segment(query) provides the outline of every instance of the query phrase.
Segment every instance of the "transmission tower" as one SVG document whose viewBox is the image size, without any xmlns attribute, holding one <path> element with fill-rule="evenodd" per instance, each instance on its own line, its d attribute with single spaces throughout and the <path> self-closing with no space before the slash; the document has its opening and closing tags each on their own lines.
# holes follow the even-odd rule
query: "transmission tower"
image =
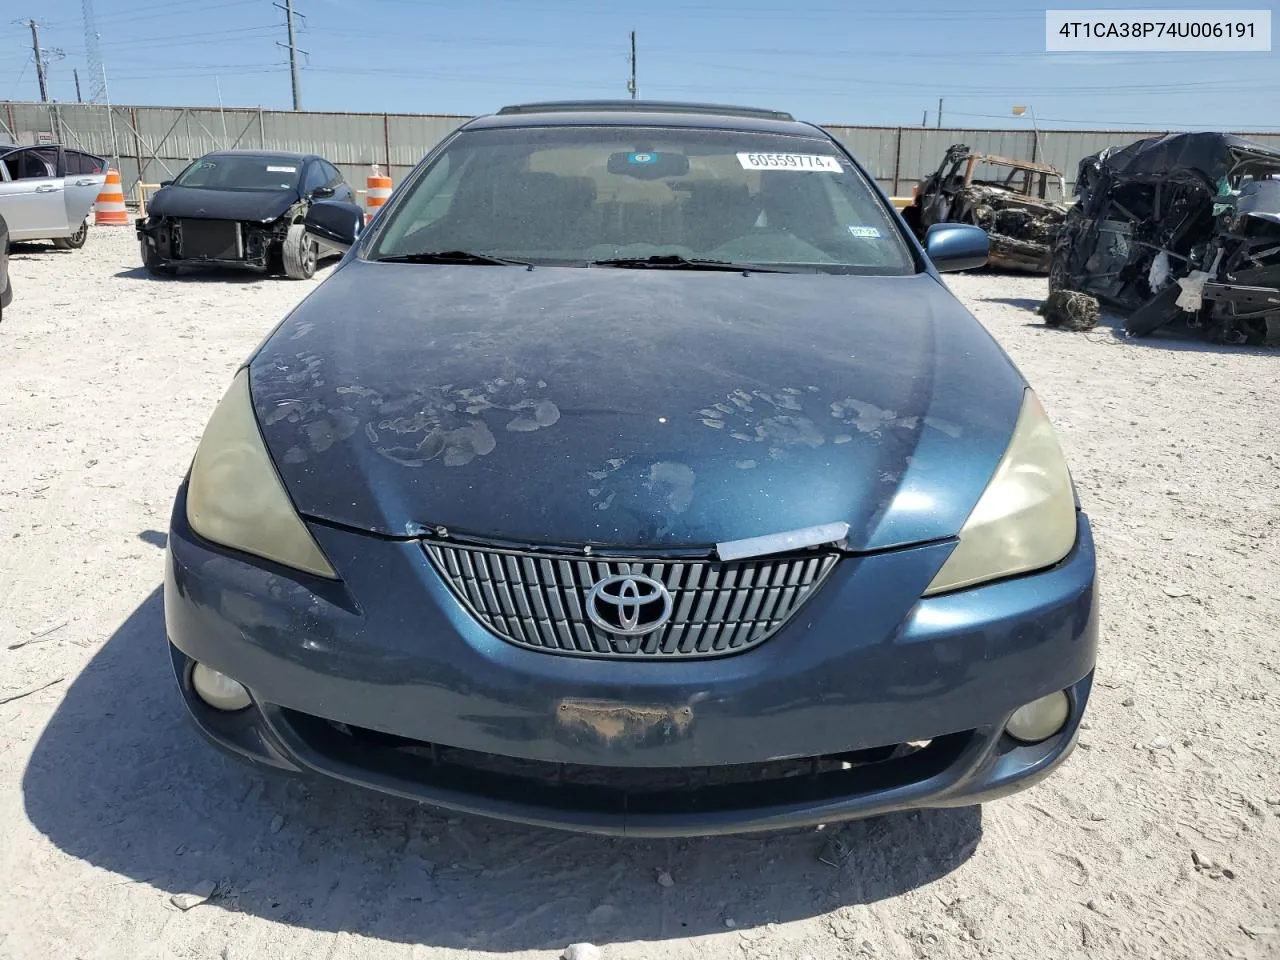
<svg viewBox="0 0 1280 960">
<path fill-rule="evenodd" d="M 100 102 L 106 98 L 106 79 L 99 46 L 99 35 L 97 31 L 92 0 L 82 0 L 82 14 L 86 57 L 88 72 L 88 102 Z"/>
</svg>

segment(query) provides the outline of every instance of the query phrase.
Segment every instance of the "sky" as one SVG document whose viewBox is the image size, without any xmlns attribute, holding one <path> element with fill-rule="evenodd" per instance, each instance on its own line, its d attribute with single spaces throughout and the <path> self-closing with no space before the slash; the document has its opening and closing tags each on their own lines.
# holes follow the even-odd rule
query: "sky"
<svg viewBox="0 0 1280 960">
<path fill-rule="evenodd" d="M 777 108 L 823 124 L 920 125 L 935 126 L 941 97 L 944 126 L 1030 128 L 1032 112 L 1039 128 L 1107 128 L 1280 130 L 1280 64 L 1276 53 L 1045 53 L 1044 6 L 1019 6 L 998 0 L 636 0 L 297 0 L 303 109 L 474 115 L 525 100 L 627 97 L 629 31 L 636 31 L 639 94 L 642 98 L 732 103 Z M 289 109 L 291 98 L 284 13 L 268 0 L 94 0 L 97 30 L 111 101 L 120 104 L 254 107 Z M 75 101 L 74 68 L 89 99 L 81 0 L 2 0 L 7 15 L 0 23 L 0 99 L 37 100 L 39 93 L 26 18 L 37 20 L 49 63 L 50 98 Z M 1086 8 L 1206 8 L 1201 3 L 1094 3 Z M 1031 108 L 1019 118 L 1010 111 L 1016 103 Z M 1231 6 L 1268 9 L 1256 0 Z"/>
</svg>

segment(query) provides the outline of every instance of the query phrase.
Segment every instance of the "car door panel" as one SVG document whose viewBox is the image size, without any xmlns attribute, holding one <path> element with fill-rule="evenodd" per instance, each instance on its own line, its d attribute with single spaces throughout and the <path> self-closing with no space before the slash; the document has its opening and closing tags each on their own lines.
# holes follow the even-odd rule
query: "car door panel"
<svg viewBox="0 0 1280 960">
<path fill-rule="evenodd" d="M 0 183 L 0 213 L 9 224 L 10 239 L 16 241 L 47 238 L 65 218 L 62 208 L 62 188 L 57 180 L 24 179 Z"/>
<path fill-rule="evenodd" d="M 64 188 L 64 178 L 58 175 L 60 157 L 55 147 L 27 147 L 6 154 L 3 160 L 8 181 L 0 185 L 0 211 L 9 223 L 11 240 L 44 239 L 68 234 Z"/>
<path fill-rule="evenodd" d="M 101 193 L 105 180 L 105 174 L 69 176 L 65 179 L 65 211 L 66 221 L 70 231 L 74 232 L 87 217 L 97 197 Z"/>
<path fill-rule="evenodd" d="M 74 233 L 86 219 L 105 182 L 105 159 L 74 150 L 64 150 L 64 209 L 68 233 Z"/>
</svg>

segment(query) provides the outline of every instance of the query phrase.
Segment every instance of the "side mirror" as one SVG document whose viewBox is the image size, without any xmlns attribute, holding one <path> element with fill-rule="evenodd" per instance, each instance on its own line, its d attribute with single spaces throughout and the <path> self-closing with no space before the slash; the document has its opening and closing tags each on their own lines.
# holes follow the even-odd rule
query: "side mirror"
<svg viewBox="0 0 1280 960">
<path fill-rule="evenodd" d="M 951 272 L 978 268 L 986 265 L 989 255 L 989 239 L 986 231 L 974 225 L 950 223 L 940 223 L 929 227 L 925 239 L 925 251 L 938 272 Z"/>
<path fill-rule="evenodd" d="M 356 243 L 361 234 L 364 224 L 364 211 L 357 205 L 340 201 L 322 200 L 311 205 L 304 220 L 304 228 L 306 233 L 325 245 L 345 252 Z"/>
<path fill-rule="evenodd" d="M 333 197 L 335 193 L 335 189 L 330 186 L 323 186 L 311 191 L 310 198 L 318 200 Z"/>
<path fill-rule="evenodd" d="M 171 180 L 163 180 L 159 182 L 159 186 L 162 188 L 172 185 L 173 181 Z"/>
</svg>

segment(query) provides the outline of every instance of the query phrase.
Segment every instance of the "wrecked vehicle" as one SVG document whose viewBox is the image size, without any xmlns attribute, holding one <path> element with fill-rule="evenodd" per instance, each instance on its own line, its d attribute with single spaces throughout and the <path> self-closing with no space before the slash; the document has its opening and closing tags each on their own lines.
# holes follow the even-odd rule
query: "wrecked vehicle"
<svg viewBox="0 0 1280 960">
<path fill-rule="evenodd" d="M 356 196 L 337 168 L 319 156 L 292 153 L 257 151 L 227 151 L 208 154 L 188 166 L 172 181 L 165 181 L 148 205 L 147 216 L 136 221 L 144 267 L 153 275 L 170 276 L 186 265 L 232 267 L 286 275 L 293 280 L 313 277 L 322 254 L 335 252 L 304 232 L 303 221 L 313 201 L 324 199 L 353 202 Z"/>
<path fill-rule="evenodd" d="M 1049 270 L 1053 232 L 1066 216 L 1065 184 L 1061 173 L 1051 165 L 972 152 L 966 144 L 951 145 L 938 169 L 919 187 L 913 204 L 903 211 L 904 218 L 922 236 L 933 224 L 949 222 L 974 224 L 986 230 L 990 238 L 990 263 L 996 267 L 1044 274 Z"/>
<path fill-rule="evenodd" d="M 1180 133 L 1141 140 L 1121 148 L 1111 148 L 1081 160 L 1076 187 L 1077 199 L 1054 243 L 1049 289 L 1084 292 L 1127 313 L 1126 331 L 1140 337 L 1166 326 L 1194 332 L 1213 342 L 1255 345 L 1280 342 L 1280 164 L 1280 150 L 1224 133 Z"/>
</svg>

